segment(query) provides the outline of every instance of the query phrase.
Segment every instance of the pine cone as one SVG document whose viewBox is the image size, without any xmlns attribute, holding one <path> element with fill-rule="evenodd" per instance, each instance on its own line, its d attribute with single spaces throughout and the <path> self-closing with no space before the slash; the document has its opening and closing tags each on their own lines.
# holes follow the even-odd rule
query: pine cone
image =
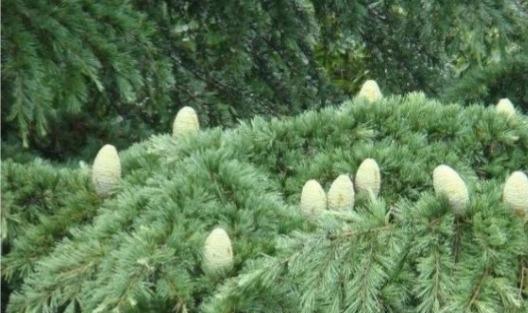
<svg viewBox="0 0 528 313">
<path fill-rule="evenodd" d="M 358 95 L 358 97 L 361 97 L 366 99 L 370 102 L 374 102 L 379 100 L 383 97 L 379 87 L 375 80 L 367 80 L 362 86 Z"/>
<path fill-rule="evenodd" d="M 332 184 L 328 192 L 328 206 L 330 210 L 352 210 L 354 203 L 354 196 L 355 198 L 354 188 L 353 184 L 348 175 L 342 174 L 337 177 Z"/>
<path fill-rule="evenodd" d="M 97 154 L 92 167 L 92 180 L 97 194 L 102 197 L 105 197 L 111 194 L 115 187 L 119 182 L 121 175 L 121 166 L 118 153 L 116 149 L 113 145 L 107 144 L 101 148 Z"/>
<path fill-rule="evenodd" d="M 380 190 L 381 180 L 380 170 L 378 164 L 374 159 L 368 158 L 363 161 L 360 165 L 357 171 L 355 181 L 358 192 L 364 192 L 368 193 L 370 189 L 374 195 L 374 196 L 378 196 Z"/>
<path fill-rule="evenodd" d="M 177 114 L 174 120 L 173 125 L 173 134 L 172 134 L 174 138 L 180 138 L 190 134 L 194 134 L 198 133 L 200 127 L 197 115 L 194 109 L 187 106 L 180 109 Z"/>
<path fill-rule="evenodd" d="M 210 233 L 205 242 L 203 250 L 203 267 L 206 273 L 211 274 L 218 274 L 230 270 L 233 265 L 233 253 L 231 241 L 227 233 L 223 228 L 217 227 Z"/>
<path fill-rule="evenodd" d="M 456 171 L 446 165 L 440 165 L 433 170 L 433 181 L 434 189 L 437 195 L 446 197 L 455 214 L 462 215 L 465 211 L 465 209 L 469 202 L 469 194 L 465 183 Z"/>
<path fill-rule="evenodd" d="M 307 181 L 303 187 L 301 195 L 300 207 L 302 212 L 308 216 L 315 216 L 322 211 L 326 210 L 327 201 L 325 192 L 321 186 L 317 181 L 312 179 Z"/>
<path fill-rule="evenodd" d="M 506 181 L 504 186 L 503 193 L 503 201 L 514 209 L 516 213 L 522 216 L 528 214 L 528 177 L 524 173 L 520 171 L 516 171 L 509 176 Z"/>
<path fill-rule="evenodd" d="M 500 99 L 496 106 L 496 111 L 499 113 L 503 114 L 508 117 L 513 117 L 516 113 L 516 111 L 511 101 L 507 98 L 502 98 L 504 99 Z"/>
</svg>

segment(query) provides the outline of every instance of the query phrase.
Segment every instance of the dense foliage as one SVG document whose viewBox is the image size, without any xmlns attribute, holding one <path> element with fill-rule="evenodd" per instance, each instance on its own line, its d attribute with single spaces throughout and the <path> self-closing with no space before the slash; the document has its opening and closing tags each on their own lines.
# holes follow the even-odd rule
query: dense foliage
<svg viewBox="0 0 528 313">
<path fill-rule="evenodd" d="M 528 2 L 519 0 L 447 1 L 395 0 L 277 0 L 237 1 L 143 0 L 73 1 L 7 0 L 2 3 L 1 88 L 1 120 L 2 142 L 0 233 L 1 245 L 2 313 L 167 312 L 233 313 L 237 312 L 458 313 L 528 313 L 528 86 Z"/>
<path fill-rule="evenodd" d="M 518 105 L 520 110 L 528 113 L 528 88 L 526 88 L 528 77 L 528 59 L 527 48 L 513 55 L 498 63 L 492 63 L 482 68 L 473 69 L 464 75 L 462 79 L 448 83 L 443 92 L 442 97 L 447 100 L 468 103 L 482 101 L 485 103 L 493 103 L 506 96 L 514 103 Z"/>
<path fill-rule="evenodd" d="M 56 240 L 68 235 L 67 231 L 70 227 L 91 220 L 95 215 L 101 201 L 92 191 L 92 185 L 81 170 L 55 167 L 42 161 L 38 160 L 24 165 L 8 161 L 2 162 L 1 175 L 2 190 L 1 197 L 0 228 L 2 244 L 2 258 L 4 263 L 10 259 L 13 265 L 11 270 L 2 267 L 2 310 L 5 310 L 5 305 L 11 288 L 16 287 L 20 282 L 20 278 L 31 273 L 34 262 L 47 253 L 56 244 Z M 13 245 L 17 247 L 15 251 L 11 251 Z M 9 285 L 4 279 L 9 280 Z"/>
<path fill-rule="evenodd" d="M 442 96 L 444 84 L 452 84 L 469 72 L 478 72 L 491 63 L 501 63 L 513 54 L 526 54 L 526 47 L 528 23 L 528 6 L 521 1 L 467 1 L 445 2 L 401 1 L 314 1 L 315 11 L 321 26 L 321 35 L 317 51 L 318 59 L 328 72 L 334 82 L 348 93 L 354 93 L 365 79 L 374 77 L 388 92 L 399 93 L 420 90 L 433 95 Z M 499 98 L 504 97 L 500 92 L 507 92 L 507 89 L 497 90 Z M 483 97 L 476 97 L 475 100 L 489 100 Z M 497 99 L 493 98 L 489 103 L 494 103 Z"/>
<path fill-rule="evenodd" d="M 88 1 L 60 2 L 36 1 L 6 1 L 2 7 L 4 32 L 2 49 L 3 143 L 18 145 L 18 137 L 49 159 L 92 155 L 101 143 L 110 141 L 122 148 L 139 139 L 167 128 L 177 110 L 185 104 L 198 108 L 205 125 L 232 125 L 237 119 L 258 113 L 286 114 L 325 104 L 327 97 L 340 95 L 326 91 L 331 88 L 322 76 L 311 54 L 317 38 L 318 28 L 309 1 L 282 1 L 274 4 L 267 1 L 243 2 L 139 1 L 114 1 L 95 3 Z"/>
<path fill-rule="evenodd" d="M 117 129 L 116 124 L 125 129 L 111 136 L 114 141 L 126 135 L 127 125 L 133 124 L 137 132 L 131 136 L 133 140 L 144 136 L 139 128 L 146 121 L 167 112 L 170 88 L 174 83 L 170 69 L 169 58 L 161 54 L 159 49 L 154 45 L 153 36 L 156 30 L 148 20 L 129 3 L 118 1 L 106 1 L 100 4 L 89 1 L 52 2 L 46 1 L 5 1 L 2 6 L 2 121 L 3 141 L 19 134 L 25 146 L 30 145 L 42 150 L 51 157 L 60 156 L 62 150 L 77 151 L 90 140 L 104 139 Z"/>
<path fill-rule="evenodd" d="M 472 183 L 473 192 L 469 212 L 460 218 L 454 214 L 447 201 L 443 201 L 429 192 L 422 193 L 417 201 L 401 200 L 393 204 L 378 200 L 360 202 L 355 211 L 321 222 L 322 230 L 311 234 L 301 233 L 281 241 L 282 248 L 278 256 L 263 258 L 250 264 L 240 276 L 225 284 L 223 288 L 206 306 L 206 312 L 380 312 L 526 312 L 528 291 L 526 279 L 528 238 L 525 223 L 501 200 L 502 180 Z"/>
<path fill-rule="evenodd" d="M 449 100 L 481 101 L 488 105 L 504 97 L 511 97 L 513 102 L 526 107 L 526 98 L 519 77 L 524 78 L 528 20 L 527 3 L 516 0 L 454 2 L 392 1 L 341 1 L 295 0 L 235 2 L 173 0 L 157 1 L 142 0 L 93 2 L 89 1 L 23 1 L 7 0 L 2 5 L 2 108 L 2 145 L 6 148 L 4 155 L 24 159 L 21 153 L 23 144 L 42 156 L 53 159 L 88 158 L 106 141 L 122 148 L 166 129 L 177 110 L 186 105 L 197 108 L 204 126 L 232 126 L 239 119 L 259 114 L 272 115 L 292 114 L 338 102 L 345 95 L 355 94 L 364 79 L 375 78 L 386 91 L 395 93 L 422 90 L 428 94 L 443 97 L 446 87 Z"/>
<path fill-rule="evenodd" d="M 103 312 L 115 310 L 123 312 L 195 312 L 203 309 L 214 312 L 252 311 L 307 312 L 441 312 L 523 312 L 526 308 L 526 283 L 520 280 L 526 268 L 528 245 L 526 224 L 501 202 L 502 185 L 509 174 L 525 167 L 528 162 L 528 120 L 521 114 L 509 118 L 490 107 L 447 105 L 428 99 L 419 92 L 402 97 L 390 97 L 373 103 L 361 98 L 319 111 L 311 111 L 290 119 L 255 119 L 231 130 L 210 129 L 183 139 L 161 134 L 120 153 L 124 176 L 115 194 L 105 201 L 96 200 L 93 188 L 69 189 L 69 197 L 86 197 L 88 212 L 81 218 L 72 212 L 82 213 L 85 209 L 79 205 L 51 211 L 42 210 L 42 215 L 51 220 L 66 210 L 60 218 L 68 227 L 66 231 L 59 225 L 48 233 L 58 240 L 42 243 L 31 233 L 46 232 L 46 223 L 29 225 L 30 232 L 9 239 L 10 251 L 2 260 L 3 276 L 15 287 L 8 304 L 8 312 Z M 326 190 L 337 176 L 344 173 L 353 174 L 365 158 L 374 158 L 380 165 L 382 181 L 380 200 L 371 201 L 360 194 L 354 212 L 324 215 L 320 220 L 307 220 L 299 214 L 298 206 L 301 188 L 308 179 L 318 179 Z M 431 172 L 442 162 L 458 170 L 469 188 L 471 203 L 465 216 L 455 217 L 444 198 L 435 196 L 432 190 Z M 233 243 L 235 266 L 225 277 L 213 277 L 205 274 L 201 266 L 203 242 L 216 225 L 225 228 Z M 23 204 L 30 195 L 18 193 L 16 185 L 3 185 L 3 196 Z M 89 172 L 78 168 L 72 175 L 84 183 Z M 27 249 L 32 241 L 43 246 L 34 257 Z M 7 214 L 24 214 L 22 205 Z M 17 165 L 3 163 L 2 173 Z M 277 248 L 275 241 L 288 243 Z M 40 204 L 42 194 L 33 201 Z"/>
</svg>

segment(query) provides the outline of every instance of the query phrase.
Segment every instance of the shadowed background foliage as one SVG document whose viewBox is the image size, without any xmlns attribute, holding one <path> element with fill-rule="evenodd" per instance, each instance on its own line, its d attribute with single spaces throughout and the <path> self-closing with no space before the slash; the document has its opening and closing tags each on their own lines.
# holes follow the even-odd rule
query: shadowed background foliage
<svg viewBox="0 0 528 313">
<path fill-rule="evenodd" d="M 489 104 L 508 96 L 517 106 L 526 108 L 528 101 L 524 85 L 527 69 L 526 48 L 528 23 L 527 4 L 518 0 L 461 2 L 385 1 L 320 1 L 316 0 L 260 1 L 153 1 L 143 0 L 94 2 L 85 0 L 67 1 L 5 0 L 2 6 L 2 137 L 3 159 L 13 157 L 20 161 L 29 160 L 34 153 L 53 160 L 90 159 L 102 144 L 111 142 L 121 149 L 156 132 L 167 131 L 176 111 L 186 104 L 196 108 L 204 125 L 232 126 L 238 120 L 256 115 L 287 115 L 334 103 L 356 92 L 366 78 L 375 78 L 387 94 L 418 90 L 448 100 Z"/>
</svg>

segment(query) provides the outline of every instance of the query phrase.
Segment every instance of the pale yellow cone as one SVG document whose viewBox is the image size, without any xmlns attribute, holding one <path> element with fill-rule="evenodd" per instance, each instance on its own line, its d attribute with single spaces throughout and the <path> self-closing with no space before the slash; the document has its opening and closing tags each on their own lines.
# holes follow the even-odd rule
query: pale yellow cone
<svg viewBox="0 0 528 313">
<path fill-rule="evenodd" d="M 504 186 L 503 193 L 503 201 L 513 209 L 514 209 L 516 213 L 523 216 L 528 215 L 528 177 L 524 173 L 520 171 L 516 171 L 509 176 L 506 181 Z"/>
<path fill-rule="evenodd" d="M 354 187 L 352 182 L 347 174 L 342 174 L 337 177 L 332 184 L 328 192 L 327 199 L 328 197 L 328 209 L 338 211 L 345 210 L 352 210 L 354 205 L 355 196 Z"/>
<path fill-rule="evenodd" d="M 210 233 L 205 242 L 203 250 L 203 267 L 206 273 L 211 274 L 216 274 L 228 271 L 233 267 L 233 253 L 231 241 L 227 233 L 223 228 L 217 227 Z"/>
<path fill-rule="evenodd" d="M 326 195 L 322 187 L 317 181 L 312 179 L 307 181 L 303 187 L 301 195 L 300 206 L 301 212 L 306 215 L 312 217 L 316 216 L 326 210 L 327 202 Z"/>
<path fill-rule="evenodd" d="M 380 89 L 376 81 L 372 80 L 369 80 L 365 81 L 360 90 L 357 97 L 361 97 L 366 99 L 370 102 L 374 102 L 379 100 L 383 97 Z"/>
<path fill-rule="evenodd" d="M 187 106 L 180 109 L 177 114 L 174 120 L 173 125 L 173 132 L 172 134 L 174 138 L 180 138 L 184 136 L 191 135 L 198 133 L 200 127 L 198 117 L 194 109 Z"/>
<path fill-rule="evenodd" d="M 381 185 L 381 176 L 379 167 L 377 163 L 374 159 L 368 158 L 363 161 L 360 165 L 357 171 L 355 179 L 355 183 L 358 193 L 365 193 L 372 192 L 376 197 L 379 194 Z"/>
<path fill-rule="evenodd" d="M 511 101 L 507 98 L 502 98 L 504 99 L 500 99 L 496 106 L 496 111 L 501 114 L 503 114 L 508 117 L 513 117 L 516 113 L 514 106 Z"/>
<path fill-rule="evenodd" d="M 446 197 L 455 214 L 460 215 L 464 214 L 466 208 L 469 202 L 469 197 L 468 190 L 465 183 L 456 171 L 446 165 L 440 165 L 433 170 L 433 181 L 434 189 L 437 195 Z"/>
<path fill-rule="evenodd" d="M 107 144 L 100 149 L 94 161 L 92 168 L 92 180 L 97 194 L 102 197 L 110 195 L 118 184 L 121 176 L 121 166 L 118 153 L 116 149 L 113 145 Z"/>
</svg>

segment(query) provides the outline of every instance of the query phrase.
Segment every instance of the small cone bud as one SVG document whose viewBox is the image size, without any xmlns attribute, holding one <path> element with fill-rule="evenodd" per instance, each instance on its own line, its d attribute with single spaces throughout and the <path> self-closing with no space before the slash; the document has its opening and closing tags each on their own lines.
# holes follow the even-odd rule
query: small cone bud
<svg viewBox="0 0 528 313">
<path fill-rule="evenodd" d="M 434 189 L 437 195 L 446 197 L 455 214 L 462 215 L 465 211 L 465 209 L 469 202 L 469 194 L 465 183 L 456 171 L 446 165 L 440 165 L 433 170 L 433 181 Z"/>
<path fill-rule="evenodd" d="M 517 214 L 522 215 L 528 215 L 528 177 L 524 173 L 520 171 L 516 171 L 509 176 L 504 186 L 503 193 L 503 201 L 514 209 Z"/>
<path fill-rule="evenodd" d="M 374 159 L 368 158 L 363 161 L 360 165 L 357 171 L 355 181 L 358 192 L 363 192 L 367 193 L 370 191 L 375 195 L 373 196 L 378 196 L 380 190 L 381 180 L 381 176 L 379 167 L 377 163 Z"/>
<path fill-rule="evenodd" d="M 325 210 L 327 204 L 326 195 L 322 187 L 317 181 L 312 179 L 312 180 L 307 181 L 303 187 L 301 195 L 300 206 L 301 210 L 305 215 L 310 216 L 315 216 Z"/>
<path fill-rule="evenodd" d="M 172 134 L 174 138 L 182 138 L 180 137 L 198 133 L 199 129 L 199 123 L 197 115 L 194 109 L 187 106 L 180 109 L 177 114 L 174 120 L 173 125 L 173 134 Z"/>
<path fill-rule="evenodd" d="M 367 80 L 362 86 L 358 95 L 358 97 L 361 97 L 366 99 L 370 102 L 374 102 L 379 100 L 383 97 L 379 87 L 375 80 Z"/>
<path fill-rule="evenodd" d="M 355 196 L 353 184 L 348 175 L 342 174 L 337 177 L 332 184 L 328 192 L 328 209 L 338 211 L 343 210 L 352 210 L 354 205 L 354 200 Z"/>
<path fill-rule="evenodd" d="M 112 145 L 107 144 L 102 147 L 97 154 L 92 167 L 92 180 L 97 194 L 102 197 L 110 195 L 119 182 L 121 175 L 121 166 L 119 156 L 116 148 Z"/>
<path fill-rule="evenodd" d="M 503 114 L 508 117 L 513 117 L 516 113 L 516 111 L 511 101 L 507 98 L 502 98 L 504 99 L 500 99 L 496 106 L 496 111 L 499 113 Z"/>
<path fill-rule="evenodd" d="M 203 252 L 203 267 L 206 273 L 211 274 L 216 274 L 228 271 L 233 267 L 233 253 L 231 241 L 228 235 L 224 229 L 217 227 L 210 233 L 205 242 Z"/>
</svg>

